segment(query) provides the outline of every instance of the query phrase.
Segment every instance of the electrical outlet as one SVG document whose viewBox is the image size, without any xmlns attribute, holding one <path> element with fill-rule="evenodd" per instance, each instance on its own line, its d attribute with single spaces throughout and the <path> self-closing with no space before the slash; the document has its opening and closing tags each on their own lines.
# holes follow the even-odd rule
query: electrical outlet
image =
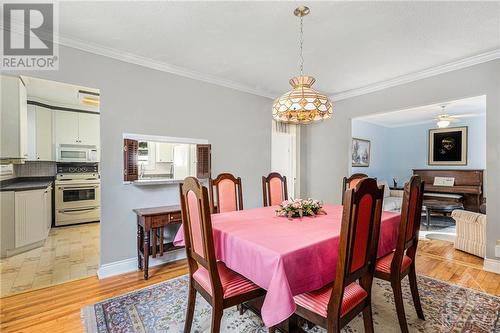
<svg viewBox="0 0 500 333">
<path fill-rule="evenodd" d="M 497 240 L 497 245 L 495 247 L 495 255 L 496 257 L 500 257 L 500 240 Z"/>
</svg>

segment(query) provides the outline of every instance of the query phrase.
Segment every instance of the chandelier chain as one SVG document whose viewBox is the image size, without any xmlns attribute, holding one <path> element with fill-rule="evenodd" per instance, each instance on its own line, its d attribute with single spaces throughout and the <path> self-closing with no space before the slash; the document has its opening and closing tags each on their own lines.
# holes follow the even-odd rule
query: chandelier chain
<svg viewBox="0 0 500 333">
<path fill-rule="evenodd" d="M 299 41 L 300 55 L 300 74 L 302 77 L 303 73 L 303 66 L 304 62 L 303 53 L 303 18 L 301 15 L 300 20 L 300 37 Z"/>
</svg>

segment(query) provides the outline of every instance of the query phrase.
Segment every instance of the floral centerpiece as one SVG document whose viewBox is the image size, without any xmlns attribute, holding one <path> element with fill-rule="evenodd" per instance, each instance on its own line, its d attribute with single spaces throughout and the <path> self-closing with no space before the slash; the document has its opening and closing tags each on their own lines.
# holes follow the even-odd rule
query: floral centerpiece
<svg viewBox="0 0 500 333">
<path fill-rule="evenodd" d="M 289 219 L 298 217 L 307 216 L 314 216 L 320 214 L 326 214 L 322 207 L 323 203 L 320 201 L 308 198 L 309 199 L 296 199 L 286 200 L 281 203 L 279 208 L 275 211 L 278 216 L 285 216 L 289 218 Z"/>
</svg>

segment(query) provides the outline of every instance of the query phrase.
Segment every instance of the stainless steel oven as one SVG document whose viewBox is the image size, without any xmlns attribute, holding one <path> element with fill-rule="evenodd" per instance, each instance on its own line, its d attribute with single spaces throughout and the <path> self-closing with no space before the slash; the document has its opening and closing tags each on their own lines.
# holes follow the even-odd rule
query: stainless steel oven
<svg viewBox="0 0 500 333">
<path fill-rule="evenodd" d="M 56 177 L 55 204 L 55 226 L 74 224 L 100 220 L 100 182 L 97 164 L 78 163 L 58 163 L 58 173 Z"/>
</svg>

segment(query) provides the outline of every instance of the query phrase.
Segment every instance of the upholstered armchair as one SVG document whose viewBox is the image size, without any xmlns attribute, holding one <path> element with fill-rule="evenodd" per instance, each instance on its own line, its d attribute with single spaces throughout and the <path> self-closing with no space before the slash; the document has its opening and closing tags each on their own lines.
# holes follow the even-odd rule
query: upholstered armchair
<svg viewBox="0 0 500 333">
<path fill-rule="evenodd" d="M 485 257 L 486 243 L 486 215 L 469 211 L 459 210 L 454 210 L 451 215 L 456 222 L 456 236 L 454 244 L 454 247 L 465 252 L 470 253 L 483 258 Z"/>
</svg>

